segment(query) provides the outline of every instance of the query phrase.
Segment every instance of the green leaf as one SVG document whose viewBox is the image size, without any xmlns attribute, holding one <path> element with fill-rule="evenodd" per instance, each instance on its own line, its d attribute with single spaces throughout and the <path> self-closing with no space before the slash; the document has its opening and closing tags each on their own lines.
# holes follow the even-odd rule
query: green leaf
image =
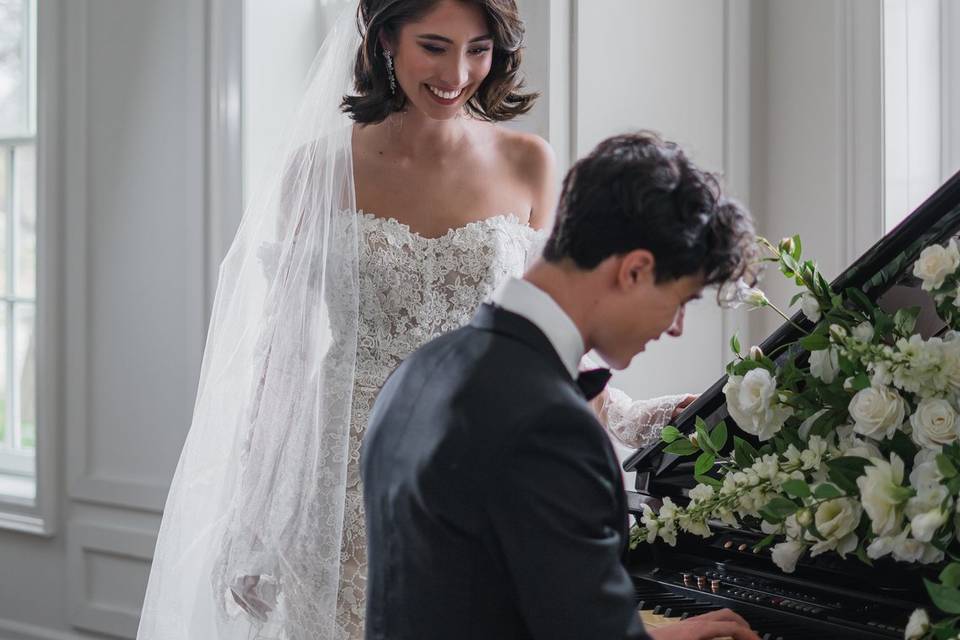
<svg viewBox="0 0 960 640">
<path fill-rule="evenodd" d="M 704 452 L 696 459 L 694 471 L 695 475 L 704 475 L 713 468 L 716 458 L 713 454 Z"/>
<path fill-rule="evenodd" d="M 924 578 L 924 583 L 929 594 L 934 604 L 942 611 L 952 614 L 960 614 L 960 592 L 957 588 L 941 585 Z"/>
<path fill-rule="evenodd" d="M 940 582 L 945 586 L 953 588 L 960 586 L 960 563 L 952 562 L 943 569 L 939 575 Z"/>
<path fill-rule="evenodd" d="M 708 453 L 717 454 L 717 452 L 713 445 L 708 428 L 704 420 L 698 416 L 695 420 L 695 426 L 698 446 L 703 451 Z"/>
<path fill-rule="evenodd" d="M 799 235 L 794 235 L 792 238 L 794 245 L 791 255 L 795 260 L 799 260 L 802 253 L 802 243 Z"/>
<path fill-rule="evenodd" d="M 800 507 L 792 501 L 782 497 L 778 496 L 772 499 L 764 508 L 767 511 L 778 516 L 782 519 L 795 513 Z"/>
<path fill-rule="evenodd" d="M 815 498 L 822 500 L 827 500 L 842 497 L 844 494 L 835 486 L 829 483 L 821 483 L 814 488 L 813 494 Z"/>
<path fill-rule="evenodd" d="M 661 439 L 667 443 L 671 443 L 677 440 L 681 435 L 680 431 L 676 427 L 672 425 L 667 425 L 661 432 Z"/>
<path fill-rule="evenodd" d="M 687 456 L 698 452 L 699 448 L 695 445 L 685 438 L 679 439 L 665 447 L 663 452 L 681 456 Z"/>
<path fill-rule="evenodd" d="M 898 332 L 905 336 L 909 336 L 913 333 L 920 311 L 920 307 L 899 308 L 894 317 L 894 323 Z"/>
<path fill-rule="evenodd" d="M 913 460 L 918 450 L 917 445 L 913 442 L 911 437 L 902 431 L 898 430 L 895 433 L 891 441 L 891 449 L 903 460 Z"/>
<path fill-rule="evenodd" d="M 873 566 L 873 561 L 867 554 L 865 548 L 862 542 L 858 545 L 855 551 L 855 556 L 865 564 L 869 566 Z"/>
<path fill-rule="evenodd" d="M 733 371 L 733 375 L 742 376 L 749 372 L 751 370 L 758 368 L 763 368 L 763 364 L 755 360 L 748 358 L 734 364 L 732 371 Z"/>
<path fill-rule="evenodd" d="M 853 391 L 857 392 L 870 387 L 871 383 L 870 378 L 864 373 L 860 373 L 854 377 L 851 384 Z"/>
<path fill-rule="evenodd" d="M 830 347 L 830 342 L 828 336 L 821 334 L 811 334 L 800 339 L 799 343 L 802 348 L 808 351 L 817 351 L 826 349 Z"/>
<path fill-rule="evenodd" d="M 711 486 L 718 489 L 722 487 L 723 485 L 721 481 L 717 479 L 710 476 L 702 475 L 695 475 L 694 478 L 697 482 Z"/>
<path fill-rule="evenodd" d="M 752 550 L 756 553 L 767 547 L 771 545 L 775 539 L 775 534 L 769 534 L 758 542 L 753 546 Z"/>
<path fill-rule="evenodd" d="M 800 266 L 797 261 L 790 254 L 781 253 L 780 256 L 781 266 L 781 270 L 787 278 L 792 277 L 800 270 Z"/>
<path fill-rule="evenodd" d="M 730 345 L 731 349 L 734 354 L 739 356 L 741 352 L 741 345 L 737 333 L 734 333 L 730 340 Z"/>
<path fill-rule="evenodd" d="M 870 462 L 866 459 L 857 457 L 841 457 L 827 462 L 829 480 L 847 494 L 859 494 L 859 489 L 856 482 L 857 478 L 861 476 L 866 466 L 870 466 Z"/>
<path fill-rule="evenodd" d="M 875 307 L 861 290 L 852 287 L 845 290 L 845 292 L 848 298 L 857 305 L 857 307 L 867 315 L 873 317 Z"/>
<path fill-rule="evenodd" d="M 721 451 L 726 444 L 728 437 L 728 430 L 725 422 L 721 421 L 716 426 L 711 432 L 710 435 L 711 441 L 716 451 Z"/>
<path fill-rule="evenodd" d="M 737 465 L 742 468 L 749 467 L 759 455 L 757 451 L 749 442 L 738 436 L 734 436 L 734 459 Z"/>
<path fill-rule="evenodd" d="M 951 460 L 947 456 L 940 454 L 936 456 L 936 461 L 938 469 L 945 478 L 952 478 L 958 475 L 958 470 Z"/>
<path fill-rule="evenodd" d="M 808 485 L 805 481 L 797 479 L 792 479 L 783 483 L 782 486 L 783 490 L 788 494 L 797 498 L 806 498 L 811 496 L 811 491 Z"/>
</svg>

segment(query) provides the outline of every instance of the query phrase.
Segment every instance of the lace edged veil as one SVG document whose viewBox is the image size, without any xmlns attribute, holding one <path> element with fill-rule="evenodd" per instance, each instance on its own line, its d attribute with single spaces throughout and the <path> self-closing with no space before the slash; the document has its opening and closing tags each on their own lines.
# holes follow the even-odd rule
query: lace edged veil
<svg viewBox="0 0 960 640">
<path fill-rule="evenodd" d="M 353 2 L 333 26 L 312 65 L 303 99 L 267 179 L 248 205 L 235 240 L 221 265 L 192 422 L 167 499 L 137 636 L 141 640 L 210 640 L 218 638 L 334 638 L 352 389 L 354 380 L 358 316 L 357 227 L 351 148 L 352 121 L 339 109 L 343 96 L 351 90 L 353 62 L 361 40 Z"/>
</svg>

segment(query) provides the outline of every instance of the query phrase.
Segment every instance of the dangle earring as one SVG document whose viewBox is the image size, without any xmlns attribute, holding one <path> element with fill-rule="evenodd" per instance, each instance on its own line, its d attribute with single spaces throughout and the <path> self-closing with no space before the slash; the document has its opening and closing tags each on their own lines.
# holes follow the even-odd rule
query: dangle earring
<svg viewBox="0 0 960 640">
<path fill-rule="evenodd" d="M 396 94 L 396 79 L 394 69 L 394 63 L 392 55 L 389 50 L 384 50 L 384 54 L 390 86 L 391 94 Z"/>
</svg>

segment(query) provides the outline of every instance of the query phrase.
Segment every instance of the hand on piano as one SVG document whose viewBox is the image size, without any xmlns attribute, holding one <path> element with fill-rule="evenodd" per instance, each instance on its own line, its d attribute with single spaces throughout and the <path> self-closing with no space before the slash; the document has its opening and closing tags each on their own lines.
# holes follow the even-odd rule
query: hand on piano
<svg viewBox="0 0 960 640">
<path fill-rule="evenodd" d="M 676 418 L 678 416 L 691 404 L 698 399 L 699 395 L 687 394 L 676 406 L 671 417 L 671 420 Z"/>
<path fill-rule="evenodd" d="M 655 640 L 760 640 L 759 636 L 751 630 L 749 625 L 741 616 L 729 609 L 722 609 L 675 622 L 665 619 L 662 626 L 654 627 L 649 620 L 644 620 L 649 635 Z"/>
</svg>

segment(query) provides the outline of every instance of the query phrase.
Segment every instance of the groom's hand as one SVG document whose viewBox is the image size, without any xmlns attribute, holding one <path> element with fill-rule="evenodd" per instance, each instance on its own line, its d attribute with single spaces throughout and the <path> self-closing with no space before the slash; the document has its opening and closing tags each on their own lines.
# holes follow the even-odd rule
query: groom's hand
<svg viewBox="0 0 960 640">
<path fill-rule="evenodd" d="M 759 636 L 751 630 L 749 624 L 740 616 L 731 610 L 723 609 L 698 616 L 693 617 L 671 625 L 657 629 L 648 630 L 648 634 L 655 640 L 713 640 L 722 639 L 745 640 L 760 640 Z"/>
</svg>

